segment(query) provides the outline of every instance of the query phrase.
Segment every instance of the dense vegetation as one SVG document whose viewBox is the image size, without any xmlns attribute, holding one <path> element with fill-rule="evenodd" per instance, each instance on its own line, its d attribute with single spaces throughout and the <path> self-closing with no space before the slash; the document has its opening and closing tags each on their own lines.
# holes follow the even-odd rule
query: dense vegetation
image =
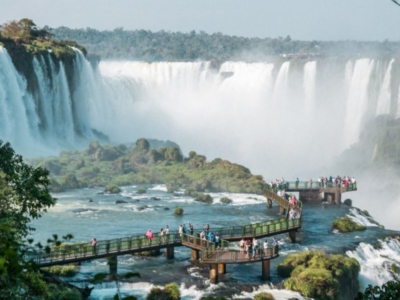
<svg viewBox="0 0 400 300">
<path fill-rule="evenodd" d="M 150 184 L 165 183 L 170 192 L 174 192 L 179 188 L 187 189 L 187 193 L 191 195 L 200 201 L 205 202 L 213 201 L 200 192 L 224 191 L 233 192 L 255 193 L 262 194 L 266 186 L 261 175 L 252 175 L 248 168 L 218 158 L 208 163 L 206 157 L 191 151 L 188 157 L 184 158 L 178 147 L 161 147 L 157 149 L 150 148 L 150 142 L 145 139 L 138 139 L 134 147 L 129 147 L 125 145 L 111 146 L 103 146 L 96 142 L 92 142 L 87 150 L 62 152 L 59 157 L 54 157 L 32 161 L 35 166 L 40 166 L 50 171 L 53 191 L 60 191 L 64 189 L 68 189 L 97 186 L 107 186 L 107 190 L 111 192 L 117 191 L 117 186 L 136 184 Z"/>
<path fill-rule="evenodd" d="M 47 209 L 55 204 L 56 199 L 51 196 L 48 189 L 50 182 L 48 178 L 48 171 L 40 167 L 34 168 L 24 163 L 22 157 L 16 154 L 9 144 L 0 141 L 0 281 L 1 299 L 81 299 L 80 291 L 64 287 L 57 287 L 51 284 L 47 286 L 42 275 L 35 264 L 23 258 L 33 241 L 27 238 L 28 234 L 34 229 L 30 226 L 30 221 L 41 217 Z"/>
<path fill-rule="evenodd" d="M 304 41 L 292 40 L 290 36 L 274 38 L 250 38 L 225 35 L 221 33 L 208 34 L 202 31 L 198 32 L 192 31 L 188 33 L 159 31 L 155 32 L 143 30 L 123 30 L 123 28 L 117 28 L 112 31 L 100 31 L 92 28 L 80 29 L 72 29 L 65 27 L 52 28 L 46 27 L 48 31 L 52 32 L 57 39 L 74 40 L 86 47 L 91 53 L 95 53 L 106 59 L 129 59 L 149 61 L 176 61 L 199 60 L 217 60 L 221 61 L 234 60 L 243 60 L 247 61 L 264 60 L 270 56 L 274 56 L 286 53 L 311 53 L 323 55 L 349 55 L 387 53 L 399 52 L 400 42 L 377 42 L 337 41 L 333 42 L 325 41 Z"/>
<path fill-rule="evenodd" d="M 357 277 L 360 269 L 359 263 L 353 258 L 347 258 L 342 255 L 327 255 L 321 251 L 308 251 L 287 256 L 284 261 L 278 265 L 277 270 L 279 275 L 284 278 L 289 277 L 284 283 L 284 288 L 300 292 L 303 296 L 323 300 L 341 300 L 354 299 L 359 289 L 359 285 Z"/>
<path fill-rule="evenodd" d="M 378 299 L 383 300 L 389 300 L 400 299 L 400 281 L 388 281 L 380 287 L 378 286 L 374 286 L 370 285 L 365 289 L 364 293 L 360 292 L 356 296 L 355 300 L 374 300 Z"/>
<path fill-rule="evenodd" d="M 339 218 L 338 218 L 334 220 L 332 225 L 333 229 L 336 229 L 340 231 L 341 232 L 348 232 L 364 230 L 366 229 L 366 227 L 358 224 L 349 217 L 347 216 Z"/>
</svg>

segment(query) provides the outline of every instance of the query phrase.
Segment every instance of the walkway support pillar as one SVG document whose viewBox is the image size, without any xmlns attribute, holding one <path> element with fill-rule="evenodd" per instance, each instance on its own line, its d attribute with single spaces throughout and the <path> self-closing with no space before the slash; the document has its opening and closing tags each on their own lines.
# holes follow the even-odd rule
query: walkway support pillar
<svg viewBox="0 0 400 300">
<path fill-rule="evenodd" d="M 219 283 L 218 282 L 218 264 L 211 264 L 210 267 L 210 283 L 215 284 Z"/>
<path fill-rule="evenodd" d="M 199 250 L 193 249 L 191 249 L 191 260 L 195 260 L 195 261 L 199 260 Z"/>
<path fill-rule="evenodd" d="M 218 273 L 221 274 L 226 274 L 226 264 L 224 264 L 220 263 L 219 265 L 218 263 Z"/>
<path fill-rule="evenodd" d="M 116 255 L 114 255 L 107 258 L 108 259 L 109 271 L 110 275 L 114 275 L 117 274 L 118 258 L 118 256 Z"/>
<path fill-rule="evenodd" d="M 296 243 L 296 231 L 289 231 L 289 238 L 292 243 Z"/>
<path fill-rule="evenodd" d="M 284 207 L 280 206 L 279 213 L 281 215 L 285 215 L 286 211 L 286 209 Z"/>
<path fill-rule="evenodd" d="M 267 280 L 270 279 L 270 260 L 263 260 L 262 263 L 262 278 L 263 280 Z"/>
<path fill-rule="evenodd" d="M 267 208 L 272 208 L 272 200 L 268 198 L 267 199 Z"/>
<path fill-rule="evenodd" d="M 167 250 L 167 259 L 173 259 L 174 257 L 174 247 L 172 246 L 168 246 L 166 250 Z"/>
</svg>

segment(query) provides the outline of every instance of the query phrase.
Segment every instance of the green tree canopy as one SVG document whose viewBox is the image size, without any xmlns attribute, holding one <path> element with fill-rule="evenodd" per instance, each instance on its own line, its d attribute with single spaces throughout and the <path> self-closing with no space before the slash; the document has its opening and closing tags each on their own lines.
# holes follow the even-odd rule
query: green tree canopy
<svg viewBox="0 0 400 300">
<path fill-rule="evenodd" d="M 56 199 L 51 196 L 47 188 L 49 184 L 48 171 L 39 167 L 35 168 L 25 164 L 21 156 L 16 154 L 9 143 L 4 143 L 0 139 L 0 288 L 2 295 L 5 299 L 30 299 L 30 297 L 41 296 L 48 293 L 47 287 L 42 280 L 34 265 L 31 262 L 24 260 L 25 248 L 33 241 L 26 238 L 32 228 L 28 225 L 32 219 L 40 218 L 47 209 L 56 203 Z"/>
</svg>

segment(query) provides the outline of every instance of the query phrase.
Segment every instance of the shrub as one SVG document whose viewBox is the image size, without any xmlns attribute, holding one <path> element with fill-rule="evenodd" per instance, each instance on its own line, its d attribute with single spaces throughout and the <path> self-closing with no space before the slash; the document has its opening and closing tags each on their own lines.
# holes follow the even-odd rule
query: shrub
<svg viewBox="0 0 400 300">
<path fill-rule="evenodd" d="M 391 271 L 392 271 L 397 274 L 399 271 L 399 270 L 396 264 L 392 263 L 390 267 Z"/>
<path fill-rule="evenodd" d="M 167 299 L 172 300 L 179 300 L 181 295 L 180 296 L 179 286 L 175 283 L 171 283 L 166 285 L 165 284 L 164 291 L 167 295 Z"/>
<path fill-rule="evenodd" d="M 158 287 L 153 287 L 150 291 L 146 298 L 148 300 L 179 300 L 181 295 L 180 294 L 179 288 L 177 284 L 175 283 L 171 283 L 166 285 L 163 289 Z"/>
<path fill-rule="evenodd" d="M 144 194 L 148 191 L 144 188 L 139 188 L 136 192 L 136 194 Z"/>
<path fill-rule="evenodd" d="M 116 194 L 121 192 L 121 190 L 118 186 L 111 184 L 107 185 L 104 189 L 104 192 L 107 193 Z"/>
<path fill-rule="evenodd" d="M 267 292 L 259 292 L 261 293 L 257 293 L 254 297 L 254 300 L 273 300 L 275 299 L 272 294 L 271 294 Z"/>
<path fill-rule="evenodd" d="M 71 277 L 75 276 L 77 273 L 75 266 L 70 265 L 60 266 L 57 265 L 45 268 L 43 268 L 49 272 L 58 276 Z"/>
<path fill-rule="evenodd" d="M 345 217 L 339 218 L 335 220 L 334 221 L 332 225 L 333 229 L 336 229 L 340 231 L 341 232 L 350 232 L 354 231 L 365 230 L 366 228 L 365 226 L 357 224 L 357 223 L 353 221 L 350 217 L 346 216 Z"/>
<path fill-rule="evenodd" d="M 322 300 L 341 299 L 339 300 L 353 299 L 358 291 L 359 286 L 357 277 L 360 269 L 360 266 L 356 259 L 345 257 L 341 255 L 327 255 L 321 251 L 307 251 L 307 252 L 292 254 L 285 258 L 285 260 L 278 265 L 278 274 L 286 278 L 289 273 L 291 277 L 284 282 L 284 288 L 300 292 L 303 296 Z"/>
<path fill-rule="evenodd" d="M 212 204 L 213 202 L 213 198 L 208 194 L 196 193 L 194 197 L 194 200 L 200 202 L 202 202 L 208 204 Z"/>
<path fill-rule="evenodd" d="M 182 215 L 184 211 L 185 210 L 181 207 L 177 207 L 174 212 L 175 215 L 178 216 Z"/>
<path fill-rule="evenodd" d="M 223 197 L 219 200 L 221 203 L 228 204 L 232 203 L 232 199 L 231 199 L 227 197 Z"/>
</svg>

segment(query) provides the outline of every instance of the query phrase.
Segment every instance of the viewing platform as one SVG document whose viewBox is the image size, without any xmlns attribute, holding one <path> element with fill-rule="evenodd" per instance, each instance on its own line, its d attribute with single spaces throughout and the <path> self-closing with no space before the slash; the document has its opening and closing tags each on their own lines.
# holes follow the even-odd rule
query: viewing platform
<svg viewBox="0 0 400 300">
<path fill-rule="evenodd" d="M 347 184 L 349 185 L 337 184 L 329 182 L 324 184 L 319 182 L 312 182 L 312 184 L 308 181 L 292 182 L 294 181 L 286 181 L 277 187 L 274 187 L 274 191 L 283 190 L 287 192 L 299 192 L 299 200 L 305 202 L 309 201 L 313 202 L 318 201 L 325 201 L 328 203 L 342 204 L 341 203 L 342 194 L 348 192 L 357 191 L 357 182 Z"/>
</svg>

